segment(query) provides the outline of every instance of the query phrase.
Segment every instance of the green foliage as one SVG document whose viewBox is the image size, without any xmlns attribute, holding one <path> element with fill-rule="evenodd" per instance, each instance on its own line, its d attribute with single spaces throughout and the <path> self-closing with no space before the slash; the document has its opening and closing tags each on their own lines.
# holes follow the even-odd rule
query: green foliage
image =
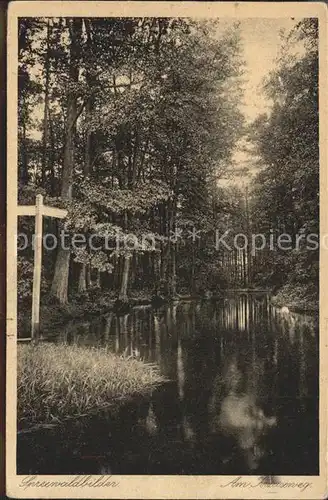
<svg viewBox="0 0 328 500">
<path fill-rule="evenodd" d="M 292 283 L 282 286 L 273 298 L 273 304 L 279 307 L 285 306 L 292 310 L 318 312 L 318 287 L 312 282 L 306 286 Z"/>
<path fill-rule="evenodd" d="M 307 19 L 299 23 L 286 40 L 284 50 L 276 69 L 269 76 L 265 85 L 268 97 L 272 100 L 272 113 L 260 117 L 252 126 L 251 135 L 257 146 L 257 152 L 262 160 L 262 168 L 254 182 L 252 194 L 252 217 L 255 229 L 268 235 L 271 228 L 280 233 L 286 232 L 292 236 L 294 249 L 291 253 L 281 250 L 267 255 L 266 261 L 255 277 L 260 282 L 281 285 L 287 281 L 291 286 L 299 285 L 311 288 L 318 280 L 318 251 L 306 248 L 304 243 L 295 249 L 295 242 L 298 235 L 302 234 L 319 233 L 319 139 L 318 106 L 318 27 L 316 19 Z"/>
<path fill-rule="evenodd" d="M 33 269 L 33 263 L 21 257 L 18 257 L 18 267 L 17 271 L 18 275 L 17 286 L 18 295 L 19 299 L 24 299 L 32 297 L 32 291 Z"/>
<path fill-rule="evenodd" d="M 168 199 L 171 193 L 168 187 L 162 181 L 155 181 L 151 183 L 141 183 L 132 189 L 115 189 L 91 182 L 87 179 L 79 188 L 79 195 L 84 201 L 88 201 L 90 204 L 106 211 L 107 213 L 120 214 L 127 212 L 134 215 L 138 215 L 144 214 L 153 206 Z"/>
<path fill-rule="evenodd" d="M 22 256 L 18 256 L 17 263 L 17 288 L 18 300 L 30 300 L 32 296 L 33 274 L 33 262 Z M 47 292 L 49 285 L 48 279 L 43 279 L 41 286 L 41 292 Z M 44 268 L 40 271 L 44 270 Z"/>
<path fill-rule="evenodd" d="M 21 19 L 19 23 L 21 84 L 19 94 L 19 155 L 21 159 L 20 180 L 31 203 L 38 188 L 42 188 L 48 205 L 67 207 L 68 215 L 61 227 L 71 234 L 82 233 L 87 237 L 94 236 L 101 247 L 106 238 L 114 248 L 107 250 L 93 251 L 82 246 L 74 251 L 72 262 L 73 290 L 79 280 L 79 270 L 85 271 L 85 266 L 106 272 L 106 285 L 119 291 L 123 282 L 129 282 L 129 289 L 138 288 L 141 280 L 148 272 L 154 289 L 165 288 L 169 294 L 175 295 L 175 282 L 195 286 L 198 273 L 199 290 L 220 283 L 221 270 L 216 252 L 208 253 L 205 247 L 213 243 L 209 234 L 226 223 L 225 215 L 220 213 L 222 207 L 221 196 L 213 187 L 229 162 L 235 143 L 243 132 L 243 119 L 240 110 L 242 64 L 238 28 L 223 30 L 217 22 L 184 18 L 81 18 L 75 37 L 71 18 Z M 191 222 L 208 239 L 200 246 L 185 242 L 185 251 L 174 242 L 172 234 L 183 220 Z M 116 240 L 122 243 L 128 233 L 139 241 L 132 251 L 115 247 Z M 55 269 L 57 289 L 63 289 L 66 272 L 59 273 L 57 263 Z M 124 263 L 128 255 L 133 257 L 127 280 L 124 280 Z M 53 274 L 54 255 L 47 260 L 48 274 Z M 69 162 L 64 150 L 68 140 L 71 146 Z M 144 239 L 146 235 L 155 241 L 155 248 Z M 195 255 L 192 263 L 189 258 L 191 251 Z M 40 106 L 44 112 L 40 121 Z M 223 210 L 230 211 L 227 203 Z"/>
</svg>

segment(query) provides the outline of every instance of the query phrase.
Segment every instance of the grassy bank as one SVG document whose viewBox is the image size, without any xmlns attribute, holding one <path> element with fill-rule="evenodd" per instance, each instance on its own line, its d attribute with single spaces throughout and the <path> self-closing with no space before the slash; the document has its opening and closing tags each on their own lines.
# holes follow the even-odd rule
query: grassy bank
<svg viewBox="0 0 328 500">
<path fill-rule="evenodd" d="M 95 289 L 91 292 L 82 294 L 73 294 L 70 298 L 69 303 L 65 305 L 60 305 L 56 300 L 49 296 L 43 296 L 41 301 L 40 314 L 40 327 L 43 332 L 50 333 L 59 329 L 73 319 L 80 319 L 87 316 L 98 316 L 113 311 L 120 313 L 128 312 L 133 307 L 139 305 L 157 305 L 166 301 L 161 297 L 155 297 L 148 293 L 143 293 L 135 294 L 129 297 L 127 302 L 122 305 L 117 300 L 115 294 L 109 291 L 103 291 L 99 289 Z M 26 300 L 23 302 L 18 301 L 18 328 L 19 336 L 24 337 L 30 335 L 31 315 L 31 300 Z"/>
<path fill-rule="evenodd" d="M 164 381 L 155 366 L 137 360 L 124 358 L 110 352 L 105 348 L 94 348 L 69 345 L 60 345 L 43 343 L 38 345 L 18 345 L 18 424 L 19 428 L 62 421 L 67 418 L 84 415 L 95 411 L 104 409 L 116 403 L 125 401 L 134 396 L 147 396 L 153 388 Z"/>
<path fill-rule="evenodd" d="M 287 284 L 277 291 L 272 297 L 272 304 L 279 307 L 287 306 L 290 310 L 299 311 L 318 312 L 319 308 L 318 292 L 315 286 L 307 286 L 293 285 Z"/>
</svg>

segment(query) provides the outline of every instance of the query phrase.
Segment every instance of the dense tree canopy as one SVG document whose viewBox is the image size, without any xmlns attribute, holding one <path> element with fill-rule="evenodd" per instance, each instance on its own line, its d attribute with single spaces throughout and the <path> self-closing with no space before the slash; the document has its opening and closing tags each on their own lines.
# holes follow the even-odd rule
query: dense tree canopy
<svg viewBox="0 0 328 500">
<path fill-rule="evenodd" d="M 115 291 L 122 300 L 126 299 L 128 291 L 148 286 L 151 292 L 174 296 L 178 290 L 195 291 L 220 284 L 224 279 L 220 254 L 208 245 L 208 237 L 213 242 L 214 225 L 223 224 L 225 215 L 221 210 L 226 198 L 215 188 L 218 178 L 224 174 L 236 142 L 243 132 L 243 119 L 239 110 L 241 65 L 238 29 L 220 30 L 220 23 L 176 18 L 71 18 L 29 19 L 19 20 L 19 175 L 21 200 L 29 196 L 31 204 L 36 191 L 41 189 L 50 203 L 69 207 L 69 215 L 63 226 L 66 230 L 95 236 L 101 243 L 104 237 L 121 240 L 134 235 L 140 242 L 143 235 L 153 236 L 155 246 L 136 245 L 132 250 L 124 248 L 96 252 L 89 248 L 58 250 L 55 263 L 53 254 L 45 256 L 46 273 L 53 295 L 62 303 L 67 302 L 69 292 L 78 289 L 82 293 L 95 284 Z M 202 241 L 187 237 L 192 229 L 201 231 Z M 184 230 L 185 238 L 178 237 Z M 55 222 L 47 221 L 52 228 Z"/>
<path fill-rule="evenodd" d="M 96 248 L 84 245 L 44 252 L 43 293 L 52 295 L 63 305 L 71 295 L 93 293 L 95 287 L 104 289 L 124 302 L 130 293 L 172 297 L 179 293 L 192 294 L 234 286 L 292 287 L 313 298 L 317 297 L 318 251 L 305 243 L 308 236 L 319 232 L 318 34 L 317 20 L 304 18 L 282 41 L 280 58 L 264 83 L 264 90 L 272 108 L 246 127 L 241 111 L 243 63 L 238 26 L 223 29 L 219 21 L 197 21 L 185 18 L 29 18 L 19 20 L 19 203 L 34 203 L 36 192 L 43 192 L 47 203 L 68 208 L 69 214 L 63 223 L 45 219 L 45 231 L 57 234 L 64 229 L 71 239 L 77 233 L 93 238 Z M 267 239 L 285 232 L 291 236 L 291 249 L 264 249 L 254 255 L 250 247 L 228 250 L 216 246 L 216 232 L 223 233 L 230 230 L 227 240 L 231 245 L 235 234 L 262 233 Z M 30 297 L 33 252 L 29 248 L 20 253 L 20 296 Z M 255 176 L 241 165 L 234 165 L 233 154 L 246 139 L 255 153 L 253 165 L 258 170 Z M 228 187 L 220 182 L 229 172 L 243 177 L 249 189 L 232 184 Z M 34 222 L 22 217 L 20 229 L 32 235 Z"/>
</svg>

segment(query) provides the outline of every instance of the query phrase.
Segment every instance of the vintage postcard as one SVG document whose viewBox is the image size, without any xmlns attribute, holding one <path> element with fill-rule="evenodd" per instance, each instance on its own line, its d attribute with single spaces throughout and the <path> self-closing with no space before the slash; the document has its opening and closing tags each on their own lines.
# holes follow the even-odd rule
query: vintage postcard
<svg viewBox="0 0 328 500">
<path fill-rule="evenodd" d="M 7 404 L 6 487 L 9 498 L 186 499 L 324 499 L 327 495 L 327 244 L 327 8 L 323 3 L 227 2 L 16 2 L 9 4 L 8 27 Z"/>
</svg>

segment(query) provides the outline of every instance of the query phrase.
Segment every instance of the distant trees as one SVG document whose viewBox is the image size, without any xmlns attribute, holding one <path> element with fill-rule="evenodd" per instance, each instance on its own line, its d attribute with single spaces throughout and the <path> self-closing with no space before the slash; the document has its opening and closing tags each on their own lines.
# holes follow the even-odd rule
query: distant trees
<svg viewBox="0 0 328 500">
<path fill-rule="evenodd" d="M 281 56 L 276 68 L 266 79 L 265 90 L 273 104 L 271 113 L 258 118 L 252 126 L 251 137 L 262 160 L 262 169 L 254 179 L 252 195 L 252 216 L 253 228 L 264 233 L 269 237 L 270 229 L 274 234 L 287 233 L 291 236 L 292 251 L 277 250 L 261 256 L 262 260 L 254 277 L 257 281 L 279 286 L 285 284 L 298 285 L 312 295 L 317 295 L 319 256 L 318 250 L 314 250 L 314 244 L 306 245 L 305 236 L 311 233 L 319 234 L 319 125 L 318 102 L 318 25 L 317 19 L 305 19 L 299 23 L 285 39 Z"/>
<path fill-rule="evenodd" d="M 121 300 L 126 301 L 129 290 L 147 289 L 151 293 L 173 296 L 180 290 L 196 291 L 223 283 L 224 277 L 219 254 L 209 249 L 206 238 L 213 240 L 215 225 L 225 224 L 220 191 L 215 188 L 217 180 L 224 172 L 236 141 L 242 132 L 243 119 L 239 111 L 241 63 L 237 28 L 222 32 L 218 23 L 175 18 L 65 18 L 37 19 L 29 18 L 19 20 L 19 178 L 22 197 L 42 189 L 50 202 L 68 206 L 69 215 L 63 226 L 67 231 L 93 235 L 100 248 L 105 238 L 114 244 L 114 240 L 133 236 L 139 242 L 146 236 L 155 241 L 155 245 L 137 245 L 96 251 L 89 248 L 58 250 L 56 260 L 49 256 L 47 274 L 52 276 L 51 294 L 64 305 L 71 291 L 85 293 L 92 287 L 106 287 L 113 290 Z M 195 228 L 202 231 L 202 241 L 186 237 L 182 240 L 176 237 L 180 228 L 185 231 Z"/>
</svg>

